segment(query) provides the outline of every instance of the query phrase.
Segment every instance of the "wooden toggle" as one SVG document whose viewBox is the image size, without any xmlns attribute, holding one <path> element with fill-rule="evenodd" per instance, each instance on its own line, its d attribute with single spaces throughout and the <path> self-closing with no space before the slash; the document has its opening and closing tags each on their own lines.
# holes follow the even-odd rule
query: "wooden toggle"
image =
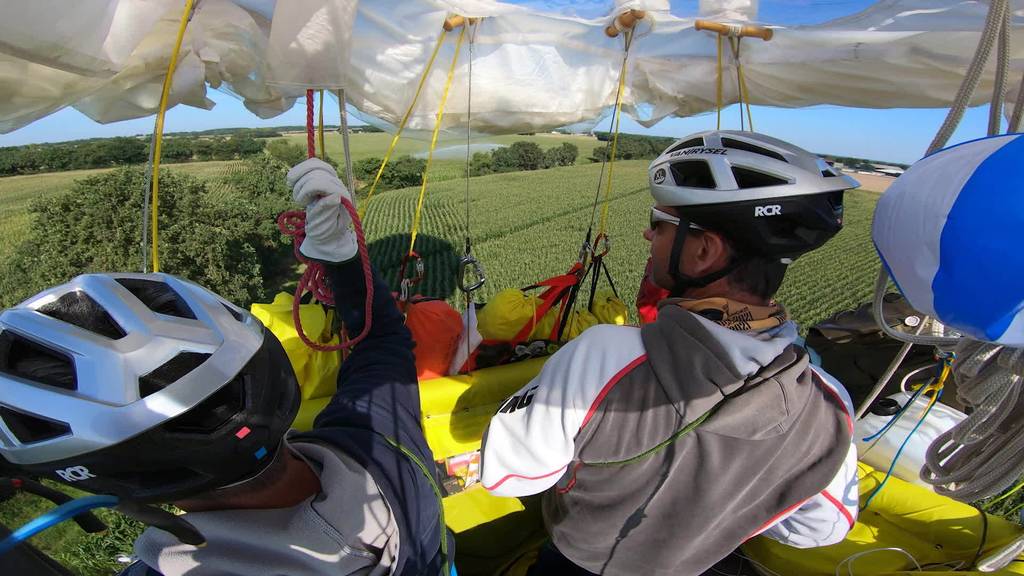
<svg viewBox="0 0 1024 576">
<path fill-rule="evenodd" d="M 477 23 L 481 19 L 477 18 L 469 18 L 459 15 L 455 15 L 445 19 L 443 26 L 444 30 L 449 32 L 466 24 L 467 22 L 472 25 Z"/>
<path fill-rule="evenodd" d="M 699 19 L 694 22 L 694 29 L 700 31 L 704 30 L 714 32 L 722 36 L 745 37 L 755 37 L 767 41 L 771 40 L 774 33 L 772 29 L 763 26 L 747 25 L 735 25 L 707 20 L 701 20 Z"/>
<path fill-rule="evenodd" d="M 626 30 L 631 29 L 635 26 L 636 22 L 644 18 L 647 12 L 640 10 L 632 9 L 619 15 L 605 30 L 606 35 L 612 38 L 616 37 L 622 32 Z"/>
</svg>

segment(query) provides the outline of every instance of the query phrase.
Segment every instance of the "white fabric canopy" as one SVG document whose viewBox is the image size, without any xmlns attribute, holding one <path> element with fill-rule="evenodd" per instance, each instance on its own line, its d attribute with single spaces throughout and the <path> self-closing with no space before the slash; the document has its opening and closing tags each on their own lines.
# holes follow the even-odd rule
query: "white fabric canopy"
<svg viewBox="0 0 1024 576">
<path fill-rule="evenodd" d="M 608 39 L 603 30 L 625 8 L 647 9 L 631 48 L 625 97 L 626 111 L 647 126 L 669 115 L 686 116 L 715 109 L 716 36 L 693 29 L 694 19 L 672 16 L 665 0 L 621 0 L 608 18 L 586 19 L 541 12 L 490 0 L 199 0 L 186 33 L 169 103 L 211 108 L 206 86 L 234 92 L 254 114 L 265 119 L 287 111 L 306 88 L 345 88 L 349 102 L 364 113 L 394 125 L 403 116 L 448 14 L 483 17 L 475 32 L 472 103 L 474 131 L 505 133 L 545 130 L 595 118 L 614 102 L 623 49 L 622 37 Z M 950 106 L 983 29 L 989 2 L 962 0 L 882 0 L 862 12 L 816 26 L 776 28 L 773 40 L 743 39 L 741 57 L 753 104 L 793 107 L 826 104 L 873 108 Z M 180 0 L 0 0 L 0 133 L 11 131 L 69 105 L 100 122 L 111 122 L 155 113 L 184 2 Z M 409 125 L 410 129 L 432 129 L 458 30 L 448 34 Z M 466 124 L 468 40 L 463 46 L 443 122 L 448 130 Z M 1024 0 L 1012 0 L 1010 98 L 1015 98 L 1024 68 Z M 700 0 L 701 17 L 757 20 L 758 0 Z M 738 101 L 734 63 L 726 41 L 724 99 L 727 104 Z M 971 103 L 981 104 L 990 98 L 995 66 L 993 58 Z"/>
</svg>

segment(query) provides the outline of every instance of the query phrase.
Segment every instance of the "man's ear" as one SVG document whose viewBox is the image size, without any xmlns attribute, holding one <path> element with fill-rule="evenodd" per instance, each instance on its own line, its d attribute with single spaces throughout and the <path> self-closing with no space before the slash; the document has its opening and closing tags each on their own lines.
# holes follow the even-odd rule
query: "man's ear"
<svg viewBox="0 0 1024 576">
<path fill-rule="evenodd" d="M 691 240 L 698 244 L 698 249 L 695 254 L 694 269 L 696 277 L 716 272 L 729 264 L 731 249 L 728 243 L 723 236 L 713 231 L 704 231 Z"/>
</svg>

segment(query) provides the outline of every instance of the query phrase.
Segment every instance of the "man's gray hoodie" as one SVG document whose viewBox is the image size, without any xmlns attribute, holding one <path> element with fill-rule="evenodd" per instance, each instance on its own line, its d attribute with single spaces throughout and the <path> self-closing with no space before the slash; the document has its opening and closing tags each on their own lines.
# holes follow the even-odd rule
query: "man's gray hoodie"
<svg viewBox="0 0 1024 576">
<path fill-rule="evenodd" d="M 544 492 L 544 518 L 556 548 L 575 564 L 597 574 L 698 575 L 750 537 L 761 533 L 796 547 L 813 547 L 842 541 L 857 516 L 856 454 L 852 441 L 852 412 L 846 392 L 828 374 L 809 366 L 806 352 L 793 344 L 798 332 L 792 321 L 762 332 L 735 332 L 677 306 L 663 306 L 657 321 L 644 327 L 600 326 L 589 329 L 554 355 L 535 379 L 502 405 L 486 432 L 482 458 L 482 482 L 495 495 L 520 496 Z M 707 414 L 697 427 L 688 426 Z"/>
</svg>

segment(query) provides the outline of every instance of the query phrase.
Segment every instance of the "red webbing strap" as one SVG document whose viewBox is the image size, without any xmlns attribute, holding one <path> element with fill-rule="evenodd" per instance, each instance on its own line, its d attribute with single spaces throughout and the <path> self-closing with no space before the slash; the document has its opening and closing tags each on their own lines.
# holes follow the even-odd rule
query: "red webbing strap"
<svg viewBox="0 0 1024 576">
<path fill-rule="evenodd" d="M 527 288 L 527 290 L 544 286 L 548 287 L 538 298 L 543 302 L 537 308 L 534 314 L 534 318 L 523 327 L 510 342 L 514 345 L 526 340 L 543 317 L 556 303 L 563 307 L 568 298 L 571 288 L 579 282 L 580 278 L 578 272 L 583 266 L 577 262 L 566 274 L 547 279 Z M 560 321 L 555 323 L 551 339 L 555 339 Z M 563 309 L 559 314 L 559 321 L 567 311 Z"/>
</svg>

